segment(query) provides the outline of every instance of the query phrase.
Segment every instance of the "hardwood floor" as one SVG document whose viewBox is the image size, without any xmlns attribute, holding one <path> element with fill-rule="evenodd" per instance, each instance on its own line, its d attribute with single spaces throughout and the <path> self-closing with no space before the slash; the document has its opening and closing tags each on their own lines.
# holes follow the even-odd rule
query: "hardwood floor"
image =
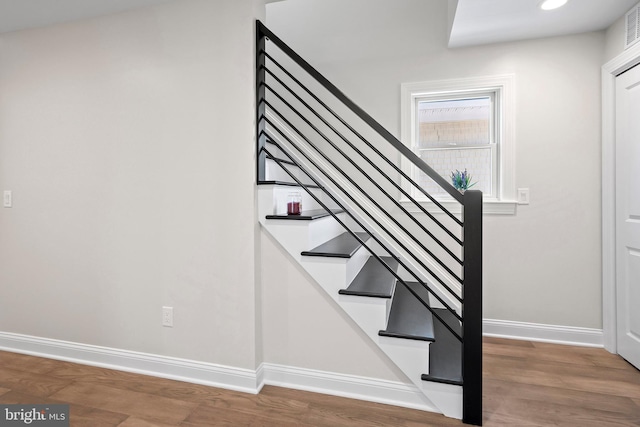
<svg viewBox="0 0 640 427">
<path fill-rule="evenodd" d="M 0 352 L 0 403 L 70 403 L 71 426 L 120 426 L 124 427 L 169 426 L 413 426 L 462 426 L 461 422 L 426 412 L 300 391 L 268 386 L 258 395 L 242 393 L 6 352 Z M 532 342 L 485 338 L 484 347 L 484 426 L 640 426 L 640 372 L 619 357 L 600 349 L 563 346 Z"/>
</svg>

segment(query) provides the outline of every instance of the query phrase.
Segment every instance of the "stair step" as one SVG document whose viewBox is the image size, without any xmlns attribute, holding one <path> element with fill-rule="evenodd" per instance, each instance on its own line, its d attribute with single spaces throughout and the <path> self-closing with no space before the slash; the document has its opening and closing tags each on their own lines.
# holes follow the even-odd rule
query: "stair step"
<svg viewBox="0 0 640 427">
<path fill-rule="evenodd" d="M 266 180 L 264 181 L 259 181 L 258 180 L 257 185 L 272 185 L 287 186 L 300 187 L 301 189 L 301 186 L 295 182 L 291 182 L 275 180 Z M 322 188 L 322 187 L 315 185 L 308 184 L 310 185 L 305 184 L 306 187 L 311 188 Z"/>
<path fill-rule="evenodd" d="M 436 341 L 430 345 L 429 374 L 422 374 L 422 380 L 462 386 L 462 344 L 436 319 L 435 326 Z M 461 335 L 461 328 L 460 323 L 457 318 L 446 309 L 433 309 L 455 331 Z"/>
<path fill-rule="evenodd" d="M 265 157 L 269 160 L 272 160 L 277 163 L 281 163 L 292 166 L 296 167 L 300 167 L 297 164 L 292 161 L 288 159 L 280 158 L 268 155 Z"/>
<path fill-rule="evenodd" d="M 350 258 L 361 246 L 360 242 L 348 232 L 346 232 L 324 243 L 309 251 L 303 251 L 300 255 L 307 256 L 329 257 Z M 355 233 L 361 240 L 366 242 L 369 238 L 369 234 L 362 232 L 357 232 Z"/>
<path fill-rule="evenodd" d="M 379 335 L 384 336 L 425 341 L 434 341 L 434 330 L 433 317 L 430 311 L 401 283 L 397 283 L 393 298 L 386 330 L 380 330 Z M 428 294 L 421 284 L 417 282 L 406 282 L 406 284 L 428 303 L 429 301 Z"/>
<path fill-rule="evenodd" d="M 279 214 L 266 215 L 266 219 L 272 219 L 295 220 L 313 220 L 326 217 L 332 215 L 324 209 L 317 209 L 313 210 L 302 211 L 299 215 L 289 215 L 285 213 Z M 343 210 L 339 209 L 330 209 L 334 214 L 338 214 L 344 212 Z"/>
<path fill-rule="evenodd" d="M 377 259 L 372 256 L 367 261 L 362 269 L 348 287 L 339 291 L 340 295 L 351 295 L 368 297 L 387 298 L 391 298 L 396 280 L 395 276 Z M 397 271 L 398 263 L 394 258 L 388 257 L 380 257 L 392 270 Z"/>
</svg>

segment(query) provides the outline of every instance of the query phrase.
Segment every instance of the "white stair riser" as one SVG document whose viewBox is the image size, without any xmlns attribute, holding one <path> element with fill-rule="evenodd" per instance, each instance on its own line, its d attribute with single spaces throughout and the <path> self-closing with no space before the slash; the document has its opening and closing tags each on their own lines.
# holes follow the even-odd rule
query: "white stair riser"
<svg viewBox="0 0 640 427">
<path fill-rule="evenodd" d="M 306 190 L 299 186 L 289 186 L 270 184 L 266 184 L 258 186 L 258 194 L 259 200 L 258 207 L 260 216 L 263 217 L 267 215 L 280 214 L 286 213 L 287 209 L 287 204 L 290 193 L 299 193 L 302 199 L 302 211 L 324 209 L 321 203 L 330 209 L 336 209 L 337 205 L 320 188 L 309 188 Z M 347 215 L 343 215 L 340 219 L 348 225 L 350 224 L 349 219 Z"/>
<path fill-rule="evenodd" d="M 345 283 L 343 288 L 346 288 L 355 278 L 362 269 L 365 264 L 368 261 L 370 254 L 366 248 L 361 247 L 350 259 L 346 267 L 346 275 L 343 280 Z M 367 244 L 370 240 L 364 243 Z"/>
<path fill-rule="evenodd" d="M 259 212 L 264 216 L 274 214 L 279 214 L 286 213 L 288 198 L 290 193 L 300 193 L 302 200 L 302 210 L 310 210 L 321 209 L 320 204 L 306 191 L 303 188 L 295 186 L 267 185 L 261 185 L 259 189 L 259 206 L 272 206 L 267 213 Z M 310 189 L 318 199 L 324 203 L 329 207 L 333 207 L 326 201 L 326 197 L 320 189 Z"/>
<path fill-rule="evenodd" d="M 302 183 L 311 185 L 315 184 L 308 176 L 297 167 L 293 165 L 283 164 L 282 167 L 272 159 L 267 159 L 265 167 L 265 179 L 269 181 L 272 180 L 290 182 L 296 182 L 283 168 L 285 168 Z"/>
<path fill-rule="evenodd" d="M 351 258 L 326 257 L 306 256 L 301 256 L 301 264 L 331 296 L 335 298 L 339 290 L 347 287 L 360 271 L 368 259 L 368 254 L 364 248 L 360 248 Z"/>
<path fill-rule="evenodd" d="M 370 336 L 377 335 L 378 332 L 385 329 L 389 314 L 391 305 L 391 298 L 365 298 L 360 296 L 350 295 L 338 295 L 337 300 L 338 304 L 353 318 L 362 330 Z"/>
<path fill-rule="evenodd" d="M 330 239 L 344 232 L 341 226 L 330 216 L 311 221 L 299 220 L 285 220 L 279 219 L 261 220 L 262 225 L 267 229 L 298 262 L 300 262 L 301 252 L 312 249 Z"/>
</svg>

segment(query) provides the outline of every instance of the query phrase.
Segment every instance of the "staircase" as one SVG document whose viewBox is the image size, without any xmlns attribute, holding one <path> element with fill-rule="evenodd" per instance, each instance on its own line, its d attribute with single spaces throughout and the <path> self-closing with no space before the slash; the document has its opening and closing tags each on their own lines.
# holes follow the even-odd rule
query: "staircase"
<svg viewBox="0 0 640 427">
<path fill-rule="evenodd" d="M 460 193 L 363 111 L 262 24 L 258 21 L 256 53 L 258 215 L 260 223 L 423 393 L 425 405 L 435 411 L 477 426 L 482 424 L 482 251 L 482 194 L 476 190 Z M 436 199 L 424 193 L 440 213 L 432 214 L 412 197 L 421 188 L 385 154 L 390 148 L 407 158 L 449 193 L 463 207 L 461 218 L 445 210 Z M 287 197 L 293 191 L 301 193 L 303 210 L 299 215 L 287 215 Z M 420 214 L 411 213 L 399 200 L 401 196 L 415 205 Z"/>
</svg>

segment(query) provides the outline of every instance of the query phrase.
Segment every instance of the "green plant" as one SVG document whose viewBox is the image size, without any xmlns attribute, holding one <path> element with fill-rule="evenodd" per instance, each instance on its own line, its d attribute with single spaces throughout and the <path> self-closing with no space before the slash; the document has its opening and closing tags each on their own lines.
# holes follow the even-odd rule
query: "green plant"
<svg viewBox="0 0 640 427">
<path fill-rule="evenodd" d="M 457 189 L 463 191 L 468 189 L 472 187 L 477 182 L 471 183 L 472 178 L 465 168 L 464 172 L 456 171 L 451 173 L 451 178 L 453 186 Z"/>
</svg>

